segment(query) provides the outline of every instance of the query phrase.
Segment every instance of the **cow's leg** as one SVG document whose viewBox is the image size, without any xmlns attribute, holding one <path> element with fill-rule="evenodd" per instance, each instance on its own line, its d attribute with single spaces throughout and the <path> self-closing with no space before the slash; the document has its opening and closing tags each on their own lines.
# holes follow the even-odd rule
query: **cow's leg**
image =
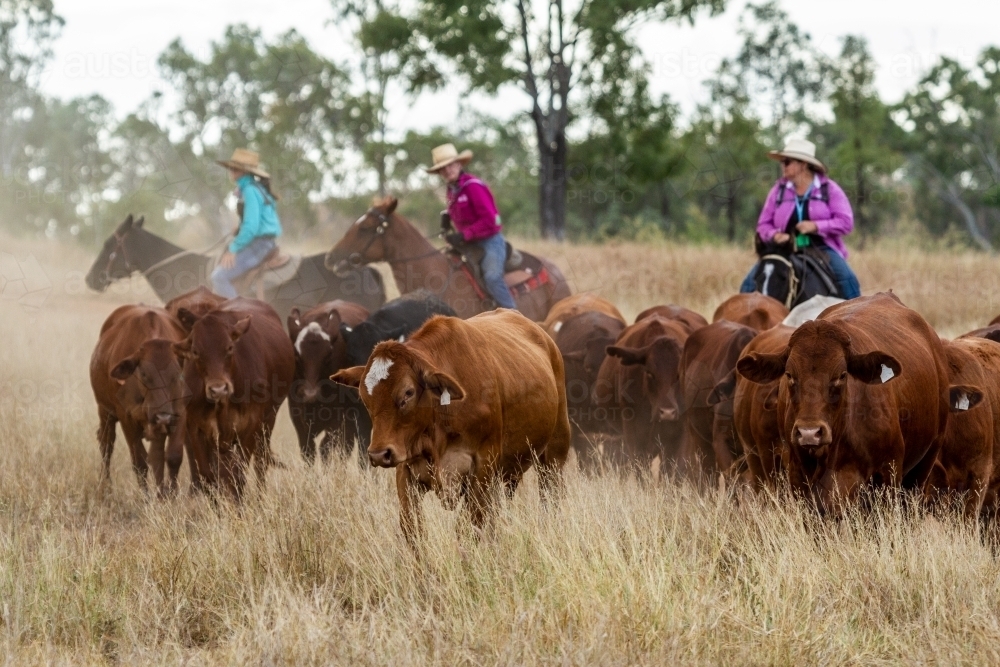
<svg viewBox="0 0 1000 667">
<path fill-rule="evenodd" d="M 99 425 L 97 433 L 102 459 L 102 464 L 99 482 L 99 489 L 106 490 L 110 483 L 110 463 L 116 437 L 116 428 L 117 418 L 115 414 L 102 408 L 99 408 Z"/>
<path fill-rule="evenodd" d="M 163 485 L 166 441 L 167 437 L 166 434 L 157 433 L 150 443 L 148 456 L 149 458 L 149 464 L 152 469 L 154 482 L 159 497 L 164 497 L 165 493 L 164 483 Z"/>
<path fill-rule="evenodd" d="M 561 495 L 564 489 L 563 468 L 568 457 L 572 435 L 567 421 L 564 425 L 563 420 L 559 420 L 555 430 L 549 441 L 538 456 L 537 467 L 540 497 L 543 503 L 547 503 L 550 499 L 554 501 Z"/>
<path fill-rule="evenodd" d="M 316 434 L 312 428 L 313 421 L 306 419 L 304 416 L 293 420 L 293 424 L 295 428 L 299 443 L 300 450 L 303 458 L 307 464 L 311 465 L 315 462 L 316 448 L 314 438 Z"/>
<path fill-rule="evenodd" d="M 418 547 L 418 543 L 423 531 L 421 502 L 423 494 L 430 490 L 430 485 L 421 480 L 419 475 L 409 463 L 396 466 L 396 482 L 397 494 L 400 506 L 400 525 L 404 536 L 409 545 L 416 551 Z"/>
<path fill-rule="evenodd" d="M 273 417 L 269 422 L 264 424 L 261 430 L 252 436 L 253 439 L 245 441 L 254 443 L 253 456 L 255 475 L 257 479 L 257 485 L 258 489 L 263 490 L 265 486 L 267 471 L 272 459 L 270 445 L 274 422 Z"/>
<path fill-rule="evenodd" d="M 163 484 L 162 475 L 159 481 L 162 495 L 173 496 L 177 495 L 179 469 L 182 463 L 186 429 L 183 417 L 180 422 L 176 424 L 168 436 L 165 458 L 169 481 L 167 485 Z"/>
<path fill-rule="evenodd" d="M 219 480 L 224 491 L 232 498 L 238 502 L 242 499 L 242 495 L 245 487 L 246 467 L 246 455 L 243 445 L 237 441 L 231 442 L 220 442 L 218 450 Z"/>
<path fill-rule="evenodd" d="M 140 487 L 144 492 L 148 490 L 147 476 L 148 468 L 146 451 L 142 441 L 142 427 L 130 420 L 126 420 L 122 422 L 122 430 L 128 446 L 132 462 L 133 471 L 136 475 Z"/>
</svg>

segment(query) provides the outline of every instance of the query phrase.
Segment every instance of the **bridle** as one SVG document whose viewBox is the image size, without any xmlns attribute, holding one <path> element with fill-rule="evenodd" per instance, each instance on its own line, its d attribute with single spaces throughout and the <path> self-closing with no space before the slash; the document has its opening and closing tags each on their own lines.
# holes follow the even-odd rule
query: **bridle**
<svg viewBox="0 0 1000 667">
<path fill-rule="evenodd" d="M 351 258 L 357 257 L 359 265 L 361 259 L 379 238 L 383 238 L 388 228 L 391 221 L 390 217 L 385 215 L 381 210 L 374 208 L 367 212 L 366 217 L 375 215 L 379 223 L 373 227 L 363 227 L 359 230 L 372 235 L 361 250 L 350 254 L 347 261 L 352 265 Z M 381 260 L 391 265 L 426 258 L 441 253 L 445 250 L 435 248 L 430 251 L 419 255 L 394 259 L 384 258 Z"/>
<path fill-rule="evenodd" d="M 131 262 L 125 242 L 127 236 L 127 232 L 120 234 L 116 229 L 113 233 L 116 243 L 115 247 L 109 254 L 107 263 L 103 273 L 105 278 L 110 279 L 112 266 L 117 257 L 119 250 L 124 260 L 126 270 L 129 274 L 140 269 Z"/>
</svg>

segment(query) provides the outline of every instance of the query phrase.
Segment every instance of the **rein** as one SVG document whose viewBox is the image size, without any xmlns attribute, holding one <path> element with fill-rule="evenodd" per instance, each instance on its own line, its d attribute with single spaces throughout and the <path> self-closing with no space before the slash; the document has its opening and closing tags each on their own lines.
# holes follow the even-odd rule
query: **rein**
<svg viewBox="0 0 1000 667">
<path fill-rule="evenodd" d="M 391 219 L 386 216 L 379 210 L 377 216 L 379 223 L 376 227 L 364 230 L 373 234 L 361 250 L 355 253 L 359 258 L 363 256 L 380 237 L 383 237 L 391 221 Z M 432 248 L 432 250 L 419 255 L 401 258 L 385 259 L 381 260 L 391 265 L 425 258 L 440 254 L 445 252 L 447 248 Z M 422 237 L 429 242 L 431 238 Z"/>
<path fill-rule="evenodd" d="M 194 250 L 182 250 L 159 261 L 140 273 L 146 278 L 151 272 L 164 266 L 185 255 L 200 255 L 209 254 L 230 238 L 231 234 L 227 233 L 220 239 L 203 250 L 198 251 Z"/>
</svg>

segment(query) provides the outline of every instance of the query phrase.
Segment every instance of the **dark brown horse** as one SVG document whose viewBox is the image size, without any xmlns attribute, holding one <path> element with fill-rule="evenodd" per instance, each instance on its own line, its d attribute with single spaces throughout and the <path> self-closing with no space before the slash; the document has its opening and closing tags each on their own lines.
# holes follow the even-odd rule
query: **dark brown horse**
<svg viewBox="0 0 1000 667">
<path fill-rule="evenodd" d="M 457 265 L 441 250 L 437 249 L 406 219 L 395 213 L 397 199 L 390 197 L 370 208 L 345 234 L 326 256 L 326 266 L 339 274 L 372 262 L 388 262 L 400 292 L 404 294 L 423 289 L 430 291 L 452 307 L 460 318 L 468 318 L 482 312 L 494 309 L 496 305 L 489 296 L 481 297 L 468 273 Z M 561 271 L 549 260 L 539 257 L 539 261 L 548 275 L 548 281 L 529 291 L 514 295 L 518 310 L 529 319 L 541 322 L 555 303 L 572 293 Z"/>
<path fill-rule="evenodd" d="M 212 258 L 194 251 L 187 251 L 154 234 L 143 229 L 143 218 L 134 219 L 130 214 L 106 241 L 86 277 L 86 285 L 96 291 L 104 291 L 113 282 L 138 272 L 143 275 L 159 298 L 165 303 L 200 286 L 210 286 Z M 275 288 L 264 291 L 265 301 L 271 304 L 283 319 L 296 307 L 305 310 L 320 303 L 339 299 L 354 302 L 371 311 L 377 310 L 386 300 L 383 282 L 380 274 L 369 266 L 336 274 L 324 267 L 323 254 L 302 257 L 295 274 Z"/>
</svg>

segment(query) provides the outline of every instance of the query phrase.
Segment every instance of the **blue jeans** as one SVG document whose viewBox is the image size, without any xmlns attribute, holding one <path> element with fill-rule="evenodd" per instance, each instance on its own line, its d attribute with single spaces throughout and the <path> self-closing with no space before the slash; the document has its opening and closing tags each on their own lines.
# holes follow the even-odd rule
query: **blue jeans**
<svg viewBox="0 0 1000 667">
<path fill-rule="evenodd" d="M 481 265 L 484 283 L 487 290 L 500 307 L 516 309 L 516 304 L 504 280 L 504 267 L 506 260 L 506 244 L 502 234 L 498 233 L 493 236 L 476 242 L 485 252 Z"/>
<path fill-rule="evenodd" d="M 273 236 L 255 238 L 244 248 L 235 254 L 235 264 L 230 268 L 224 268 L 220 265 L 216 266 L 211 275 L 211 279 L 214 292 L 226 298 L 235 298 L 238 294 L 231 281 L 241 276 L 260 265 L 268 254 L 275 248 L 276 244 Z"/>
<path fill-rule="evenodd" d="M 834 280 L 837 284 L 841 298 L 848 299 L 856 298 L 861 296 L 860 286 L 857 277 L 844 258 L 831 248 L 823 247 L 828 257 L 829 264 Z M 755 292 L 756 288 L 753 278 L 756 268 L 756 264 L 750 271 L 741 285 L 740 292 L 745 293 Z"/>
</svg>

